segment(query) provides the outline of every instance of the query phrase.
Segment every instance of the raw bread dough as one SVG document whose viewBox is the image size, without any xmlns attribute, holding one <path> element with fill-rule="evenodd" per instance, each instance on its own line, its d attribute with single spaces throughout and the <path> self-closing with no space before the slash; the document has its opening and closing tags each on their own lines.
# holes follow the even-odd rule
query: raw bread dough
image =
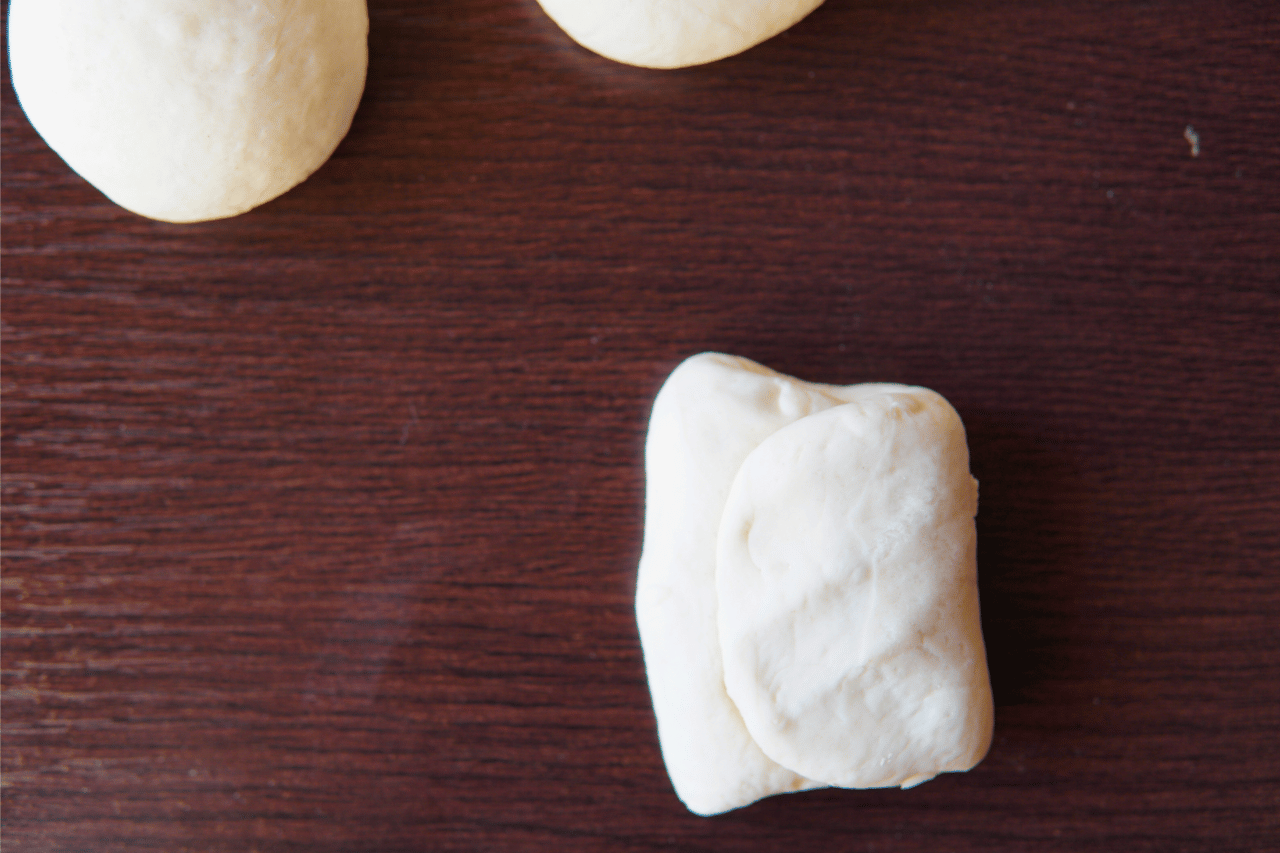
<svg viewBox="0 0 1280 853">
<path fill-rule="evenodd" d="M 978 615 L 974 520 L 977 496 L 960 419 L 942 397 L 927 389 L 885 384 L 833 386 L 800 382 L 741 358 L 703 353 L 675 369 L 655 400 L 646 447 L 647 482 L 645 536 L 638 574 L 637 616 L 664 760 L 677 794 L 696 814 L 717 814 L 773 794 L 827 785 L 846 787 L 911 786 L 947 770 L 967 770 L 983 758 L 991 738 L 992 702 Z"/>
<path fill-rule="evenodd" d="M 119 205 L 145 216 L 173 222 L 191 222 L 233 216 L 266 202 L 301 182 L 325 162 L 348 130 L 363 90 L 367 65 L 368 15 L 363 0 L 12 0 L 8 21 L 12 81 L 24 111 L 40 135 L 72 168 Z"/>
<path fill-rule="evenodd" d="M 772 37 L 794 25 L 821 4 L 823 0 L 537 0 L 549 16 L 579 44 L 610 59 L 629 64 L 654 68 L 674 68 L 706 63 L 737 54 Z"/>
</svg>

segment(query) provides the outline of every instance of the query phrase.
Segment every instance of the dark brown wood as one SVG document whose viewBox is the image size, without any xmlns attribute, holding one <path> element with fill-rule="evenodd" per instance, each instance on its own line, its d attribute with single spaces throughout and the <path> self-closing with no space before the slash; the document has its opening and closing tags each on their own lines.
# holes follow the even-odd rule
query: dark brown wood
<svg viewBox="0 0 1280 853">
<path fill-rule="evenodd" d="M 185 227 L 151 222 L 116 208 L 67 168 L 26 123 L 5 73 L 3 96 L 3 829 L 5 851 L 971 851 L 1259 851 L 1280 845 L 1280 28 L 1273 2 L 829 2 L 791 31 L 737 58 L 667 74 L 619 66 L 576 48 L 530 1 L 374 2 L 368 88 L 351 132 L 326 167 L 288 195 L 237 219 Z M 660 760 L 631 605 L 643 509 L 642 443 L 651 396 L 680 358 L 709 348 L 741 354 L 809 380 L 923 383 L 947 395 L 966 419 L 980 488 L 980 584 L 997 707 L 996 742 L 979 768 L 907 791 L 825 791 L 775 798 L 715 820 L 690 816 L 673 796 Z"/>
</svg>

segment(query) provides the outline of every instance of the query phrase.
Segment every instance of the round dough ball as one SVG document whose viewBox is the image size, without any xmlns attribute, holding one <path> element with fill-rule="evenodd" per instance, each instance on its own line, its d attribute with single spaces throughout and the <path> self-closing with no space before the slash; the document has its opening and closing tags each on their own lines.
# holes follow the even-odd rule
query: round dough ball
<svg viewBox="0 0 1280 853">
<path fill-rule="evenodd" d="M 823 2 L 820 0 L 631 0 L 538 0 L 543 9 L 566 33 L 585 48 L 619 62 L 651 68 L 675 68 L 707 63 L 740 53 L 791 27 Z"/>
<path fill-rule="evenodd" d="M 68 165 L 119 205 L 147 217 L 174 222 L 193 222 L 234 216 L 277 197 L 305 179 L 326 161 L 348 130 L 363 91 L 367 65 L 368 16 L 365 0 L 12 0 L 8 37 L 13 84 L 31 124 Z"/>
</svg>

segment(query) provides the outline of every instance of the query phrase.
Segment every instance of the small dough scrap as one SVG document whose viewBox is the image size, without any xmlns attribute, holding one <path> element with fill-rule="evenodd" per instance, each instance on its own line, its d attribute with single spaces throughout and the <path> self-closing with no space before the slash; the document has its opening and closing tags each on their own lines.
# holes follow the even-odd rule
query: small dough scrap
<svg viewBox="0 0 1280 853">
<path fill-rule="evenodd" d="M 172 222 L 193 222 L 234 216 L 277 197 L 307 178 L 328 159 L 348 130 L 364 89 L 367 64 L 368 14 L 363 0 L 13 0 L 8 18 L 12 80 L 22 106 L 34 128 L 68 165 L 120 206 L 147 217 Z"/>
<path fill-rule="evenodd" d="M 975 541 L 976 483 L 969 474 L 963 425 L 946 400 L 928 389 L 886 384 L 834 386 L 800 382 L 741 358 L 709 353 L 691 357 L 673 372 L 655 399 L 646 447 L 647 483 L 645 533 L 637 580 L 637 617 L 664 761 L 677 794 L 694 813 L 712 814 L 743 806 L 768 795 L 829 785 L 858 788 L 917 784 L 943 771 L 970 769 L 985 755 L 992 734 L 992 701 L 978 614 Z"/>
<path fill-rule="evenodd" d="M 708 63 L 740 53 L 790 28 L 819 6 L 823 0 L 538 0 L 543 9 L 568 35 L 584 47 L 615 61 L 644 67 L 667 69 Z"/>
</svg>

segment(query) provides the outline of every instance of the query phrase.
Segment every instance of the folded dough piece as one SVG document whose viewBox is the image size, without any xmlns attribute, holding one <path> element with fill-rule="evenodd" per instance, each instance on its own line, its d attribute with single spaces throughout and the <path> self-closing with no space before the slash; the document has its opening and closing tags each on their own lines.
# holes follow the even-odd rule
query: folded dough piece
<svg viewBox="0 0 1280 853">
<path fill-rule="evenodd" d="M 637 616 L 664 760 L 676 792 L 691 810 L 702 815 L 727 811 L 773 794 L 828 785 L 847 787 L 910 786 L 946 770 L 967 770 L 983 758 L 991 738 L 992 703 L 978 616 L 974 524 L 976 483 L 969 474 L 963 426 L 945 399 L 926 389 L 884 384 L 833 386 L 800 382 L 741 358 L 703 353 L 674 370 L 655 400 L 646 447 L 647 484 L 645 534 L 637 585 Z"/>
<path fill-rule="evenodd" d="M 742 52 L 786 30 L 821 5 L 822 0 L 538 0 L 546 13 L 579 44 L 605 57 L 628 64 L 654 68 L 675 68 L 707 63 Z"/>
</svg>

